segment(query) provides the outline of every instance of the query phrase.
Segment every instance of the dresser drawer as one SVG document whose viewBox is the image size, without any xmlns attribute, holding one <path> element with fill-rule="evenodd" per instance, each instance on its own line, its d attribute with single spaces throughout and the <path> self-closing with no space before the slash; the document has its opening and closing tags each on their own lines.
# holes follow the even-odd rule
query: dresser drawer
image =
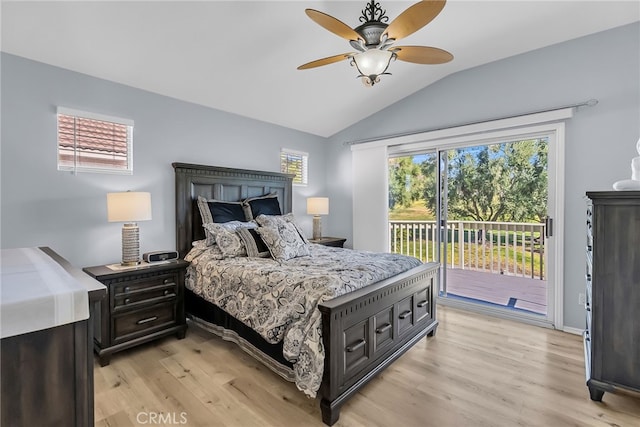
<svg viewBox="0 0 640 427">
<path fill-rule="evenodd" d="M 413 301 L 414 301 L 413 295 L 401 301 L 397 304 L 397 312 L 396 316 L 398 335 L 399 336 L 406 332 L 410 330 L 414 323 L 413 319 L 414 307 Z"/>
<path fill-rule="evenodd" d="M 373 327 L 374 331 L 373 338 L 373 350 L 374 354 L 384 349 L 393 342 L 394 332 L 393 324 L 394 312 L 393 307 L 388 307 L 388 308 L 376 314 L 373 318 Z"/>
<path fill-rule="evenodd" d="M 415 305 L 414 309 L 415 315 L 415 324 L 425 319 L 429 319 L 433 317 L 431 310 L 431 285 L 423 290 L 417 293 L 414 298 Z"/>
<path fill-rule="evenodd" d="M 160 330 L 168 327 L 176 323 L 176 305 L 172 303 L 161 304 L 153 305 L 149 307 L 113 316 L 113 342 L 118 343 L 130 340 L 139 336 L 147 334 L 156 329 Z"/>
<path fill-rule="evenodd" d="M 368 340 L 369 318 L 352 326 L 344 331 L 344 380 L 347 381 L 361 369 L 370 358 L 370 346 Z"/>
</svg>

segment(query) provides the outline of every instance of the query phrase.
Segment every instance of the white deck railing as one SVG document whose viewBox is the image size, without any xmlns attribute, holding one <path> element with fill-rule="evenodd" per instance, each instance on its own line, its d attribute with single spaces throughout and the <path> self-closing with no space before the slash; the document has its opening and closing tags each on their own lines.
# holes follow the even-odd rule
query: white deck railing
<svg viewBox="0 0 640 427">
<path fill-rule="evenodd" d="M 459 221 L 447 221 L 447 233 L 449 243 L 447 247 L 447 264 L 452 268 L 479 270 L 499 274 L 545 279 L 544 260 L 545 223 L 537 223 Z M 437 260 L 436 221 L 403 221 L 389 220 L 390 246 L 391 252 L 414 256 L 426 262 Z"/>
</svg>

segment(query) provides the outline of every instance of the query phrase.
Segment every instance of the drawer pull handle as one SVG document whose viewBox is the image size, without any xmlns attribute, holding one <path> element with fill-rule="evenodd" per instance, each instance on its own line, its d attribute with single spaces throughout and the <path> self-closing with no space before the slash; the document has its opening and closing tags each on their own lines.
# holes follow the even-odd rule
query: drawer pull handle
<svg viewBox="0 0 640 427">
<path fill-rule="evenodd" d="M 400 320 L 401 319 L 405 319 L 410 316 L 411 316 L 412 312 L 411 310 L 407 310 L 405 311 L 399 315 Z"/>
<path fill-rule="evenodd" d="M 125 287 L 124 288 L 124 292 L 126 293 L 130 292 L 130 288 L 131 287 L 127 286 Z"/>
<path fill-rule="evenodd" d="M 151 317 L 137 321 L 136 323 L 139 325 L 154 321 L 158 319 L 158 317 L 157 316 L 153 316 Z"/>
<path fill-rule="evenodd" d="M 124 300 L 124 304 L 126 305 L 130 303 L 130 299 L 129 298 L 125 298 Z"/>
<path fill-rule="evenodd" d="M 349 352 L 353 352 L 359 349 L 365 345 L 366 343 L 367 342 L 363 339 L 359 339 L 358 342 L 350 346 L 346 347 L 346 351 Z"/>
<path fill-rule="evenodd" d="M 418 302 L 417 305 L 418 308 L 422 308 L 426 306 L 428 304 L 428 300 L 425 300 Z"/>
<path fill-rule="evenodd" d="M 171 278 L 166 278 L 168 279 L 164 279 L 163 283 L 166 284 L 173 283 L 173 279 Z"/>
<path fill-rule="evenodd" d="M 391 324 L 387 323 L 386 324 L 376 329 L 376 334 L 381 334 L 387 331 L 391 328 Z"/>
<path fill-rule="evenodd" d="M 177 295 L 176 294 L 171 292 L 170 290 L 165 290 L 164 292 L 164 296 L 169 296 L 173 297 Z"/>
</svg>

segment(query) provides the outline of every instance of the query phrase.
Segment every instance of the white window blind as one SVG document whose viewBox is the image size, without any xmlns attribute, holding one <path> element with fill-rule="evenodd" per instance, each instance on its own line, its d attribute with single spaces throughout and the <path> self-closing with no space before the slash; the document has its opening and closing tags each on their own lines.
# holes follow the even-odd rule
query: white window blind
<svg viewBox="0 0 640 427">
<path fill-rule="evenodd" d="M 308 185 L 308 153 L 286 149 L 282 149 L 280 155 L 281 171 L 284 173 L 294 174 L 293 185 Z"/>
<path fill-rule="evenodd" d="M 132 152 L 133 138 L 133 121 L 60 107 L 58 107 L 57 115 L 58 125 L 58 170 L 70 170 L 75 171 L 132 174 L 133 170 Z"/>
</svg>

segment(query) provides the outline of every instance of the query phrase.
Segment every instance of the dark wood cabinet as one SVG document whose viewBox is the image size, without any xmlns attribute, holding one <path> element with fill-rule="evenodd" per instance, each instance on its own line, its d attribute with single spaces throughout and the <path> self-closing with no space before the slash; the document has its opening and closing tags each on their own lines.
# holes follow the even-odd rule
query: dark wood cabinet
<svg viewBox="0 0 640 427">
<path fill-rule="evenodd" d="M 94 321 L 94 347 L 101 366 L 109 365 L 111 354 L 168 335 L 175 334 L 180 339 L 184 338 L 187 327 L 184 308 L 184 278 L 185 270 L 189 263 L 180 259 L 153 264 L 145 264 L 130 269 L 114 270 L 106 266 L 87 267 L 82 270 L 108 287 L 108 298 L 91 306 Z"/>
<path fill-rule="evenodd" d="M 1 376 L 0 399 L 0 426 L 62 426 L 85 427 L 94 426 L 94 371 L 92 318 L 86 319 L 8 337 L 1 339 L 0 366 Z M 43 247 L 39 249 L 61 266 L 73 279 L 87 289 L 89 305 L 105 299 L 106 289 L 101 285 L 70 265 L 67 261 L 49 248 Z M 40 306 L 42 310 L 69 310 L 69 306 L 48 307 L 40 296 Z M 10 280 L 6 281 L 3 289 L 9 294 Z M 35 300 L 40 295 L 33 295 Z M 26 316 L 24 322 L 28 323 Z"/>
<path fill-rule="evenodd" d="M 619 388 L 640 392 L 640 192 L 633 191 L 588 192 L 589 204 L 587 209 L 586 280 L 586 328 L 584 337 L 586 377 L 591 399 L 601 402 L 604 392 L 614 392 Z"/>
<path fill-rule="evenodd" d="M 325 246 L 336 247 L 341 247 L 341 249 L 346 241 L 346 238 L 328 237 L 322 237 L 319 239 L 309 239 L 309 242 L 312 243 L 320 244 Z"/>
</svg>

